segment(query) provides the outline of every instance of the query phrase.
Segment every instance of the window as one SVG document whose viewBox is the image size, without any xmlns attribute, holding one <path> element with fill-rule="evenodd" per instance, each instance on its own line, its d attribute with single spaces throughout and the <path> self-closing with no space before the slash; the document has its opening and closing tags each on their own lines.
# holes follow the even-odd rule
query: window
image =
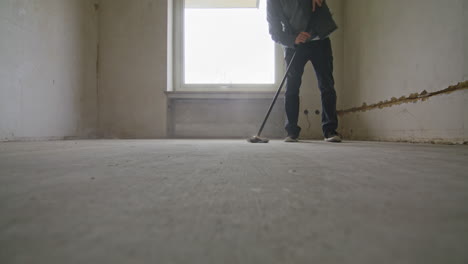
<svg viewBox="0 0 468 264">
<path fill-rule="evenodd" d="M 222 1 L 216 0 L 179 0 L 178 6 L 176 5 L 176 64 L 176 89 L 187 91 L 205 90 L 210 91 L 230 90 L 235 91 L 250 91 L 273 90 L 278 81 L 276 73 L 282 70 L 277 68 L 279 64 L 282 68 L 282 63 L 276 63 L 277 58 L 283 59 L 281 51 L 273 42 L 268 32 L 268 25 L 266 19 L 266 0 L 228 0 Z"/>
</svg>

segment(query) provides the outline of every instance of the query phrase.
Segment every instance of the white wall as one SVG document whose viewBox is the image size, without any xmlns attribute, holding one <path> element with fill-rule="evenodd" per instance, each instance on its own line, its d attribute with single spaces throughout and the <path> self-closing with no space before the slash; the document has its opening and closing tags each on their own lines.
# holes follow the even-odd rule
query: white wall
<svg viewBox="0 0 468 264">
<path fill-rule="evenodd" d="M 345 109 L 360 106 L 364 103 L 370 104 L 416 93 L 437 91 L 467 79 L 467 46 L 467 9 L 468 5 L 466 0 L 396 0 L 392 1 L 355 0 L 344 2 L 344 20 L 345 28 L 344 47 L 345 57 L 344 86 L 340 93 L 343 98 L 341 106 Z M 404 104 L 386 108 L 344 115 L 341 119 L 341 130 L 348 138 L 359 139 L 405 141 L 439 141 L 462 142 L 467 140 L 468 118 L 468 99 L 467 90 L 433 97 L 427 101 L 413 104 Z"/>
<path fill-rule="evenodd" d="M 0 0 L 0 140 L 12 140 L 44 138 L 83 137 L 91 136 L 95 133 L 97 101 L 96 89 L 97 17 L 93 0 Z"/>
<path fill-rule="evenodd" d="M 107 138 L 161 138 L 166 136 L 166 110 L 167 106 L 165 92 L 167 84 L 167 0 L 101 0 L 99 29 L 100 33 L 99 80 L 99 100 L 100 104 L 99 117 L 99 126 L 100 136 Z"/>
</svg>

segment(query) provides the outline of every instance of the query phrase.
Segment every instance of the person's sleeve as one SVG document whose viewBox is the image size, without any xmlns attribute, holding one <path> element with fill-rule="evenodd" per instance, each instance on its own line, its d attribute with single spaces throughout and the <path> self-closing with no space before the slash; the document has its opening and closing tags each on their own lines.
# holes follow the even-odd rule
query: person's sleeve
<svg viewBox="0 0 468 264">
<path fill-rule="evenodd" d="M 338 27 L 325 0 L 320 8 L 319 8 L 312 14 L 310 23 L 311 27 L 311 32 L 318 35 L 320 39 L 328 38 L 332 33 L 338 29 Z"/>
<path fill-rule="evenodd" d="M 294 48 L 296 36 L 293 34 L 289 34 L 283 31 L 283 25 L 281 19 L 280 12 L 279 8 L 282 8 L 277 4 L 279 4 L 277 0 L 267 0 L 267 19 L 269 26 L 269 32 L 273 40 L 274 41 L 287 47 Z"/>
</svg>

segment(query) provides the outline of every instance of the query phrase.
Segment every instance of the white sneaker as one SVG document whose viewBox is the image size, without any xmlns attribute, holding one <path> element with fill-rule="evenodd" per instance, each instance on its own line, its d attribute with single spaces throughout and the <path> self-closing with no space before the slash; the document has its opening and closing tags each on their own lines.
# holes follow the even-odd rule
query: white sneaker
<svg viewBox="0 0 468 264">
<path fill-rule="evenodd" d="M 325 137 L 325 141 L 327 142 L 338 143 L 342 142 L 342 140 L 340 136 L 336 133 L 331 133 Z"/>
<path fill-rule="evenodd" d="M 296 138 L 294 138 L 289 136 L 285 138 L 284 141 L 284 142 L 291 143 L 299 142 L 300 141 Z"/>
</svg>

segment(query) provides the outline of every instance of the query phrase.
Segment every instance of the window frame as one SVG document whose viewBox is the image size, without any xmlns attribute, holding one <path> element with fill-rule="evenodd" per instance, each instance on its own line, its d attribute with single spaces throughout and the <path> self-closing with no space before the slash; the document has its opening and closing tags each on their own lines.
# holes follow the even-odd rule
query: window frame
<svg viewBox="0 0 468 264">
<path fill-rule="evenodd" d="M 173 40 L 174 45 L 173 54 L 174 58 L 173 69 L 174 79 L 173 77 L 174 84 L 172 92 L 271 92 L 276 90 L 282 80 L 285 69 L 284 56 L 283 48 L 279 45 L 275 44 L 274 52 L 275 72 L 274 74 L 275 80 L 273 84 L 185 84 L 184 78 L 185 78 L 185 45 L 184 33 L 185 17 L 184 13 L 185 9 L 185 0 L 173 0 L 173 26 L 174 31 Z"/>
</svg>

